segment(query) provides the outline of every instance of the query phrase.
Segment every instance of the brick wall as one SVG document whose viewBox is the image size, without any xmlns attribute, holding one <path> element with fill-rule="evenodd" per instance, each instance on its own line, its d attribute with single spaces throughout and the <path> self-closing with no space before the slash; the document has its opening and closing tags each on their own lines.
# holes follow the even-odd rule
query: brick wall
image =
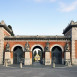
<svg viewBox="0 0 77 77">
<path fill-rule="evenodd" d="M 23 46 L 24 47 L 25 47 L 26 41 L 17 41 L 13 40 L 15 41 L 6 41 L 4 43 L 4 49 L 5 49 L 7 42 L 10 44 L 10 48 L 11 50 L 13 46 L 19 44 Z M 43 46 L 43 49 L 45 47 L 46 43 L 46 41 L 40 41 L 42 42 L 38 41 L 30 41 L 28 42 L 30 46 L 30 52 L 33 45 L 39 45 Z M 50 49 L 53 45 L 58 44 L 56 45 L 61 45 L 63 48 L 64 49 L 66 42 L 67 41 L 53 41 L 55 42 L 51 41 L 50 42 Z M 13 53 L 11 51 L 11 59 L 13 57 Z M 64 59 L 64 53 L 63 51 L 62 56 Z M 69 43 L 70 45 L 70 42 Z M 31 52 L 31 54 L 32 54 L 32 53 Z M 32 56 L 31 55 L 31 57 L 32 57 Z"/>
</svg>

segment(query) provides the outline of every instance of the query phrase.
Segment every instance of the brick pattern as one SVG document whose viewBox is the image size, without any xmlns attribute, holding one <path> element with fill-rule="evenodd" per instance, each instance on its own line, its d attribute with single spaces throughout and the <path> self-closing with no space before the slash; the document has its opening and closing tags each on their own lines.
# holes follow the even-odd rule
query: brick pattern
<svg viewBox="0 0 77 77">
<path fill-rule="evenodd" d="M 13 65 L 13 51 L 11 51 L 13 46 L 16 45 L 22 45 L 24 48 L 27 41 L 25 40 L 26 41 L 22 40 L 23 41 L 19 40 L 12 40 L 14 41 L 10 40 L 6 40 L 4 43 L 4 49 L 6 47 L 7 41 L 10 45 L 10 49 L 11 53 L 10 51 L 11 55 L 11 62 Z M 32 64 L 32 51 L 31 50 L 34 45 L 39 45 L 43 46 L 43 49 L 46 45 L 46 41 L 40 41 L 34 40 L 36 41 L 28 41 L 28 42 L 30 46 L 30 60 L 31 62 L 30 63 Z M 60 40 L 62 41 L 50 41 L 50 44 L 49 49 L 51 49 L 51 46 L 52 48 L 55 44 L 58 45 L 62 46 L 63 48 L 64 49 L 66 42 L 67 41 L 64 41 Z M 64 61 L 64 51 L 62 53 L 62 64 Z M 51 64 L 51 62 L 52 54 L 50 50 L 50 62 L 49 64 Z M 70 40 L 69 43 L 70 45 Z M 45 59 L 45 54 L 44 57 Z"/>
<path fill-rule="evenodd" d="M 4 43 L 4 49 L 6 46 L 7 42 L 10 44 L 10 48 L 11 50 L 13 46 L 17 44 L 19 44 L 23 46 L 24 47 L 25 47 L 26 41 L 13 41 L 15 40 L 11 41 L 7 40 L 9 41 L 6 41 Z M 37 46 L 38 44 L 43 46 L 44 48 L 46 44 L 46 42 L 41 42 L 43 41 L 39 42 L 41 41 L 30 41 L 28 42 L 30 46 L 30 51 L 32 47 L 32 46 L 36 44 Z M 53 42 L 50 42 L 50 47 L 49 47 L 50 49 L 53 45 L 58 44 L 62 46 L 64 49 L 66 42 L 64 41 L 58 42 L 60 41 L 55 42 L 51 41 Z M 11 54 L 11 59 L 13 56 L 13 54 Z M 31 56 L 30 56 L 31 58 L 33 57 Z M 70 45 L 70 42 L 69 43 Z"/>
</svg>

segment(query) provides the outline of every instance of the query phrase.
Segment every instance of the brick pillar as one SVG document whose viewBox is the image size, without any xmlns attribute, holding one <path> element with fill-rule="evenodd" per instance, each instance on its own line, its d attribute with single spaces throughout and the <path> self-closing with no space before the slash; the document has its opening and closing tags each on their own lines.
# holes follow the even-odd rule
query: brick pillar
<svg viewBox="0 0 77 77">
<path fill-rule="evenodd" d="M 32 66 L 32 50 L 30 53 L 30 63 Z"/>
<path fill-rule="evenodd" d="M 64 57 L 66 66 L 67 64 L 68 63 L 66 62 L 71 61 L 70 54 L 70 52 L 65 52 Z"/>
<path fill-rule="evenodd" d="M 9 66 L 11 63 L 11 57 L 10 52 L 5 52 L 5 60 L 7 60 Z"/>
</svg>

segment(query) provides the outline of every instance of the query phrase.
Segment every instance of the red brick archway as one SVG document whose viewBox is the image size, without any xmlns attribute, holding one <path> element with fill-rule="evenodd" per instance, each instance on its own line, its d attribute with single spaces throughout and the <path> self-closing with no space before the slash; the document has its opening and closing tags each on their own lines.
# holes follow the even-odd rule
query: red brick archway
<svg viewBox="0 0 77 77">
<path fill-rule="evenodd" d="M 7 41 L 10 45 L 10 51 L 11 59 L 11 63 L 13 63 L 13 50 L 15 46 L 21 46 L 24 52 L 24 48 L 27 41 L 21 40 L 23 41 L 19 40 L 15 41 L 17 40 L 6 40 L 4 43 L 4 48 L 6 48 Z M 58 46 L 61 47 L 62 51 L 62 62 L 64 59 L 64 48 L 66 44 L 67 41 L 49 41 L 50 45 L 49 46 L 50 54 L 50 58 L 52 58 L 51 54 L 51 50 L 54 46 Z M 46 42 L 48 41 L 40 41 L 34 40 L 36 41 L 28 41 L 28 42 L 30 46 L 30 58 L 32 61 L 32 50 L 34 46 L 40 46 L 43 50 L 44 53 L 44 49 L 46 45 Z M 70 46 L 70 41 L 68 41 L 68 42 Z"/>
</svg>

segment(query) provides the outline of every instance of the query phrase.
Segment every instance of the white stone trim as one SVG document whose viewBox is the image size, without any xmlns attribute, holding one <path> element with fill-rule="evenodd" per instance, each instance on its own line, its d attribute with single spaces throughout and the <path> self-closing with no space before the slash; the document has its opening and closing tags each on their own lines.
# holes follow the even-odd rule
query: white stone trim
<svg viewBox="0 0 77 77">
<path fill-rule="evenodd" d="M 4 34 L 3 27 L 0 27 L 0 64 L 3 64 L 3 59 L 4 55 L 3 57 L 4 47 Z"/>
<path fill-rule="evenodd" d="M 23 52 L 24 50 L 24 46 L 20 44 L 15 44 L 11 49 L 12 52 L 13 50 L 16 46 L 18 46 L 22 47 Z"/>
<path fill-rule="evenodd" d="M 9 35 L 11 35 L 7 30 L 3 28 Z"/>
<path fill-rule="evenodd" d="M 64 52 L 64 50 L 62 46 L 58 44 L 54 44 L 54 45 L 50 47 L 50 51 L 51 51 L 53 47 L 58 46 L 62 49 L 62 52 Z"/>
<path fill-rule="evenodd" d="M 44 47 L 43 46 L 39 44 L 36 44 L 32 46 L 30 51 L 32 51 L 32 49 L 36 46 L 40 46 L 44 52 Z"/>
</svg>

